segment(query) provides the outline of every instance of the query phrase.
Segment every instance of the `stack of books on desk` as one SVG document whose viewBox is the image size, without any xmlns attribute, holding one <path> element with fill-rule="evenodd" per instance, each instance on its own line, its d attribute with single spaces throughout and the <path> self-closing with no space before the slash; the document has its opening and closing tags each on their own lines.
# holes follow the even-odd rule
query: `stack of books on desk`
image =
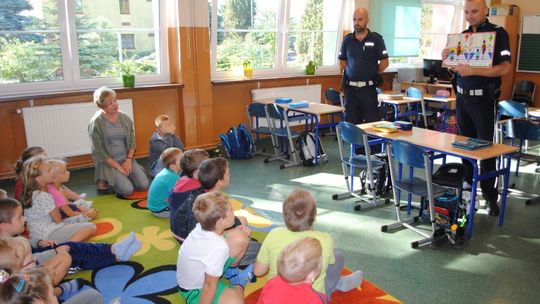
<svg viewBox="0 0 540 304">
<path fill-rule="evenodd" d="M 378 123 L 373 125 L 373 130 L 380 132 L 389 133 L 397 132 L 398 131 L 398 127 L 391 123 L 385 122 L 387 123 Z"/>
<path fill-rule="evenodd" d="M 480 149 L 488 147 L 492 145 L 492 142 L 484 140 L 479 139 L 469 138 L 469 139 L 462 141 L 456 141 L 452 143 L 452 146 L 463 149 L 469 150 L 473 150 Z"/>
</svg>

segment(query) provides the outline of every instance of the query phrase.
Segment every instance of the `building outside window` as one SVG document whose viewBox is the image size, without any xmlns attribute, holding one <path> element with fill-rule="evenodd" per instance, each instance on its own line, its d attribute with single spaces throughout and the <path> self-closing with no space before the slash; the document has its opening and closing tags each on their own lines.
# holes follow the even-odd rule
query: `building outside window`
<svg viewBox="0 0 540 304">
<path fill-rule="evenodd" d="M 102 85 L 112 85 L 121 83 L 119 72 L 114 69 L 114 62 L 123 60 L 127 57 L 136 59 L 141 68 L 137 82 L 143 84 L 168 82 L 169 78 L 168 68 L 167 39 L 165 27 L 165 0 L 143 1 L 132 2 L 132 13 L 127 20 L 120 15 L 115 1 L 105 0 L 13 0 L 0 7 L 0 15 L 10 14 L 12 18 L 8 21 L 0 20 L 0 87 L 0 96 L 6 96 L 74 89 L 93 88 Z"/>
</svg>

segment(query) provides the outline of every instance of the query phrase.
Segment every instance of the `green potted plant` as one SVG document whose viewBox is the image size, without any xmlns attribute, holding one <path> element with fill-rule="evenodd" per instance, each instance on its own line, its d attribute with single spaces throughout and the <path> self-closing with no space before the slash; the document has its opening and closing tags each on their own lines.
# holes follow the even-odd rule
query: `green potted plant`
<svg viewBox="0 0 540 304">
<path fill-rule="evenodd" d="M 311 59 L 305 67 L 305 71 L 306 75 L 314 75 L 317 67 L 316 63 L 312 60 Z"/>
<path fill-rule="evenodd" d="M 128 87 L 133 88 L 135 84 L 135 74 L 141 71 L 141 64 L 137 61 L 137 57 L 135 56 L 130 57 L 124 56 L 124 59 L 122 61 L 116 60 L 112 63 L 117 73 L 121 74 L 123 82 L 124 87 Z"/>
<path fill-rule="evenodd" d="M 244 77 L 248 78 L 252 78 L 253 77 L 253 73 L 252 62 L 250 59 L 245 59 L 243 63 L 243 67 Z"/>
</svg>

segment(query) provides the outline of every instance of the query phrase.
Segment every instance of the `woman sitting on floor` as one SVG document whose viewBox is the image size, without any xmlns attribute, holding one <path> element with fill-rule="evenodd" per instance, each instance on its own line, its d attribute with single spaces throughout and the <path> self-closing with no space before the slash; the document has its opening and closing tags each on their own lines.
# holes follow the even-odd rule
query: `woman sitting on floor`
<svg viewBox="0 0 540 304">
<path fill-rule="evenodd" d="M 89 133 L 92 143 L 92 152 L 95 164 L 95 179 L 98 190 L 106 190 L 109 186 L 113 187 L 116 193 L 122 197 L 126 197 L 132 194 L 133 190 L 148 190 L 149 182 L 144 170 L 133 157 L 135 150 L 135 138 L 133 121 L 124 113 L 119 110 L 115 91 L 105 87 L 101 87 L 94 92 L 94 103 L 100 108 L 91 119 L 88 128 Z"/>
</svg>

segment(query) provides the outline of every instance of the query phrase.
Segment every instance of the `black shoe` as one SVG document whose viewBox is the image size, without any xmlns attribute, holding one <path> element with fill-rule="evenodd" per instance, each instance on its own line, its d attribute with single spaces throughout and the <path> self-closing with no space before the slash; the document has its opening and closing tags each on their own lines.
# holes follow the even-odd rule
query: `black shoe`
<svg viewBox="0 0 540 304">
<path fill-rule="evenodd" d="M 499 216 L 500 212 L 500 209 L 496 201 L 495 202 L 489 201 L 487 204 L 488 214 L 491 216 Z"/>
</svg>

